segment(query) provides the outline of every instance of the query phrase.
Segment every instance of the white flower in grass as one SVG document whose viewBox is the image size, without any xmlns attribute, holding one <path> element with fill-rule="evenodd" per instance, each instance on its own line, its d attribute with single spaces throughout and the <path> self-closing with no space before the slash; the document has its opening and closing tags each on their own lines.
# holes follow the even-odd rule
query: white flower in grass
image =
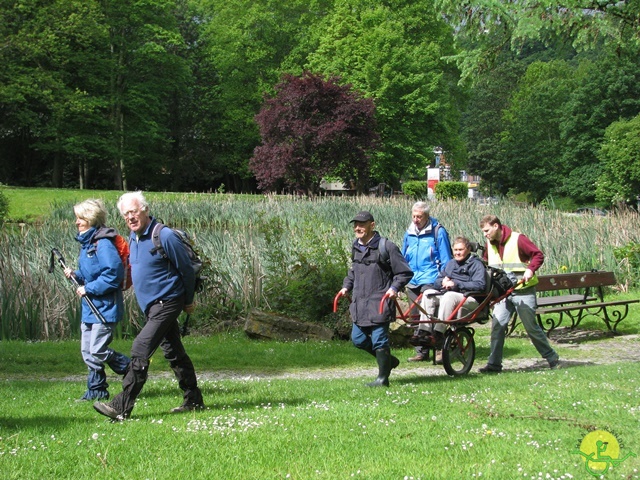
<svg viewBox="0 0 640 480">
<path fill-rule="evenodd" d="M 434 414 L 431 418 L 431 420 L 435 422 L 436 420 L 437 422 L 437 418 Z"/>
<path fill-rule="evenodd" d="M 98 440 L 99 436 L 99 434 L 97 433 L 93 433 L 91 438 L 95 441 L 96 440 Z"/>
</svg>

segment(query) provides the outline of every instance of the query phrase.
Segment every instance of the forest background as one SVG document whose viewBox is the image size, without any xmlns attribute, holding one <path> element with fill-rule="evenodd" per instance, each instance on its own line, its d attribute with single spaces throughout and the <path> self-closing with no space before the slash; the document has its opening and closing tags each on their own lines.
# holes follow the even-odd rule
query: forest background
<svg viewBox="0 0 640 480">
<path fill-rule="evenodd" d="M 111 0 L 0 0 L 0 180 L 7 185 L 123 190 L 257 192 L 257 184 L 249 162 L 261 140 L 255 117 L 284 74 L 334 76 L 374 104 L 379 142 L 369 155 L 365 181 L 370 187 L 384 182 L 396 189 L 406 180 L 425 179 L 425 169 L 434 162 L 433 148 L 443 148 L 453 169 L 481 175 L 486 194 L 516 196 L 533 203 L 552 199 L 568 208 L 581 204 L 635 202 L 640 189 L 640 35 L 640 7 L 636 1 L 520 1 L 477 0 L 473 2 L 399 0 L 380 2 L 361 0 L 224 0 L 153 0 L 122 2 Z"/>
</svg>

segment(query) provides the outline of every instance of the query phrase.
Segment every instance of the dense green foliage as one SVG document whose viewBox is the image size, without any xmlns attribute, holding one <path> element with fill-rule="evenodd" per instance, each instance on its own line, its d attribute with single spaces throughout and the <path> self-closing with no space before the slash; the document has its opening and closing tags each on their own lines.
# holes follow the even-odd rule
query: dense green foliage
<svg viewBox="0 0 640 480">
<path fill-rule="evenodd" d="M 453 33 L 430 1 L 402 0 L 390 3 L 370 2 L 366 0 L 337 1 L 324 18 L 320 20 L 306 44 L 308 51 L 304 66 L 310 70 L 340 76 L 374 101 L 381 140 L 381 147 L 372 164 L 372 176 L 379 181 L 396 186 L 399 179 L 423 178 L 425 166 L 432 161 L 432 147 L 439 145 L 450 153 L 450 158 L 458 161 L 461 169 L 463 164 L 462 153 L 463 147 L 459 139 L 458 120 L 463 103 L 464 94 L 457 85 L 459 75 L 457 69 L 443 61 L 443 57 L 453 53 Z"/>
<path fill-rule="evenodd" d="M 468 187 L 467 183 L 463 182 L 455 182 L 445 181 L 443 182 L 438 182 L 435 187 L 435 195 L 438 200 L 462 200 L 468 198 Z"/>
<path fill-rule="evenodd" d="M 433 162 L 433 147 L 442 147 L 453 171 L 462 170 L 482 176 L 482 190 L 491 195 L 519 195 L 537 203 L 548 197 L 569 198 L 577 204 L 633 202 L 640 187 L 625 165 L 639 163 L 633 153 L 623 162 L 616 148 L 606 146 L 621 134 L 607 129 L 615 122 L 631 122 L 640 112 L 640 31 L 637 2 L 524 1 L 478 0 L 472 9 L 458 0 L 375 2 L 364 0 L 277 1 L 273 0 L 161 0 L 122 2 L 111 0 L 36 0 L 29 2 L 0 0 L 0 62 L 0 182 L 12 185 L 144 190 L 256 192 L 258 179 L 248 163 L 261 141 L 256 117 L 285 74 L 302 78 L 303 72 L 339 79 L 374 104 L 377 142 L 365 170 L 359 157 L 343 158 L 352 151 L 338 134 L 320 146 L 306 143 L 301 155 L 312 167 L 314 183 L 327 172 L 319 158 L 328 151 L 344 153 L 338 171 L 328 172 L 348 182 L 357 176 L 359 192 L 383 182 L 397 190 L 404 181 L 424 179 L 425 168 Z M 313 110 L 296 117 L 297 123 L 313 120 Z M 274 190 L 288 177 L 283 173 L 267 187 Z"/>
<path fill-rule="evenodd" d="M 602 174 L 597 185 L 597 193 L 599 198 L 609 203 L 618 202 L 631 202 L 640 201 L 640 114 L 629 121 L 621 120 L 610 125 L 605 132 L 605 138 L 599 156 L 602 161 Z"/>
<path fill-rule="evenodd" d="M 640 242 L 632 242 L 614 249 L 613 253 L 615 257 L 620 263 L 622 268 L 626 268 L 632 274 L 630 278 L 633 278 L 634 286 L 640 285 Z"/>
<path fill-rule="evenodd" d="M 426 181 L 413 180 L 411 181 L 407 181 L 402 184 L 402 192 L 407 195 L 414 199 L 426 199 L 428 195 L 428 185 Z"/>
</svg>

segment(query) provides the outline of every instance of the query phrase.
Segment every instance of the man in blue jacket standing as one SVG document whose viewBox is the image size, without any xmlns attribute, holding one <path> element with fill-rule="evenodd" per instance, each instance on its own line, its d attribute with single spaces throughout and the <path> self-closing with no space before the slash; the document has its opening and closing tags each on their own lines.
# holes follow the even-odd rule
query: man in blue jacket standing
<svg viewBox="0 0 640 480">
<path fill-rule="evenodd" d="M 157 348 L 161 348 L 173 371 L 183 392 L 183 404 L 171 410 L 175 413 L 204 409 L 202 394 L 198 387 L 194 367 L 182 343 L 177 319 L 181 312 L 192 313 L 194 309 L 195 275 L 189 258 L 180 238 L 170 228 L 161 228 L 160 240 L 167 257 L 163 257 L 154 246 L 152 233 L 157 221 L 149 215 L 149 206 L 142 192 L 128 192 L 119 198 L 118 207 L 131 231 L 130 242 L 130 260 L 132 279 L 137 301 L 146 318 L 145 325 L 132 344 L 131 362 L 123 381 L 123 390 L 109 403 L 96 402 L 93 407 L 101 414 L 118 421 L 128 418 L 147 379 L 150 359 Z"/>
<path fill-rule="evenodd" d="M 426 202 L 418 201 L 412 207 L 412 220 L 403 238 L 402 253 L 414 273 L 413 277 L 406 290 L 409 301 L 413 302 L 421 293 L 428 289 L 432 289 L 440 271 L 452 258 L 452 254 L 449 236 L 445 228 L 441 226 L 437 220 L 429 215 L 429 206 Z M 407 359 L 411 361 L 423 361 L 428 359 L 428 347 L 416 346 L 416 355 Z M 429 332 L 431 325 L 421 323 L 421 329 L 417 330 L 412 343 L 418 343 L 419 337 Z M 418 315 L 419 311 L 415 308 L 410 314 Z M 437 362 L 441 357 L 441 353 L 436 355 Z"/>
</svg>

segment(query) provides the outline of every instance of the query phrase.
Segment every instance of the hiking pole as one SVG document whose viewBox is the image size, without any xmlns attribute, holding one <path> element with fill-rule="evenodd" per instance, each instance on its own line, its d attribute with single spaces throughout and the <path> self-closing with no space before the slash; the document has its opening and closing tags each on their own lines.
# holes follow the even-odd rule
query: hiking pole
<svg viewBox="0 0 640 480">
<path fill-rule="evenodd" d="M 57 248 L 53 248 L 51 251 L 49 273 L 53 273 L 54 267 L 54 255 L 64 271 L 67 267 L 65 264 L 65 260 L 63 256 Z M 93 313 L 99 319 L 101 323 L 106 324 L 107 322 L 103 316 L 92 301 L 86 293 L 85 295 L 80 298 L 85 300 Z M 69 279 L 76 288 L 81 287 L 74 275 L 70 275 Z"/>
</svg>

